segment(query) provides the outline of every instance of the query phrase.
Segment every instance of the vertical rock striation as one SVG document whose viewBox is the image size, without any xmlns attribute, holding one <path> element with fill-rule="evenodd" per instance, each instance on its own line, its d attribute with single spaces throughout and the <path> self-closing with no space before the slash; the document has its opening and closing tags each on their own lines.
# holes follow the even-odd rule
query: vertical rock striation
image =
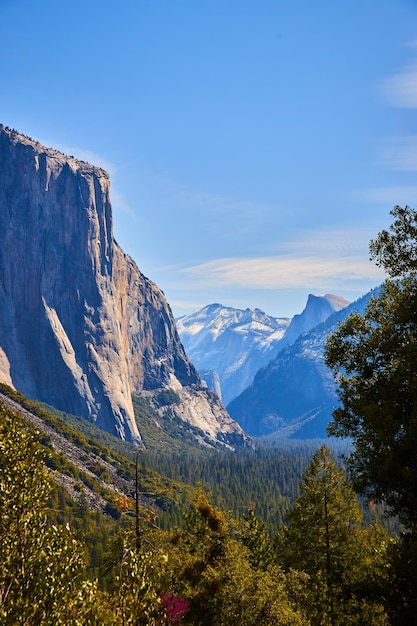
<svg viewBox="0 0 417 626">
<path fill-rule="evenodd" d="M 134 262 L 114 242 L 108 176 L 105 171 L 42 146 L 32 140 L 0 125 L 0 380 L 12 385 L 29 397 L 46 402 L 60 409 L 89 419 L 105 430 L 139 443 L 141 438 L 135 423 L 131 393 L 174 385 L 178 390 L 195 388 L 194 397 L 202 394 L 199 377 L 184 353 L 170 309 L 158 287 L 141 274 Z M 221 406 L 220 414 L 234 436 L 243 434 Z M 212 423 L 213 411 L 220 412 L 210 404 L 208 422 Z"/>
</svg>

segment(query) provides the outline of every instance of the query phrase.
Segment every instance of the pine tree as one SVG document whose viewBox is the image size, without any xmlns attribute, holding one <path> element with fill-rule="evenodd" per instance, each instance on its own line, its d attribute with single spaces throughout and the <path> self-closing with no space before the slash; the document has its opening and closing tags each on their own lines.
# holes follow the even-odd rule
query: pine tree
<svg viewBox="0 0 417 626">
<path fill-rule="evenodd" d="M 189 603 L 189 609 L 183 618 L 184 624 L 195 626 L 259 626 L 306 626 L 308 622 L 294 600 L 295 595 L 299 594 L 305 577 L 297 573 L 289 575 L 285 574 L 278 566 L 270 566 L 265 569 L 258 569 L 251 564 L 251 552 L 240 542 L 233 538 L 231 530 L 233 525 L 224 512 L 210 504 L 206 494 L 199 488 L 190 512 L 187 516 L 185 529 L 175 533 L 172 538 L 177 550 L 176 561 L 172 578 L 175 591 Z"/>
<path fill-rule="evenodd" d="M 249 560 L 252 566 L 258 569 L 266 569 L 275 562 L 275 558 L 272 540 L 263 521 L 259 520 L 251 508 L 247 514 L 242 515 L 241 525 L 239 531 L 239 536 L 241 543 L 249 549 Z"/>
<path fill-rule="evenodd" d="M 356 593 L 360 582 L 369 575 L 371 566 L 366 558 L 371 548 L 359 526 L 362 519 L 362 512 L 356 495 L 347 481 L 344 469 L 339 467 L 327 447 L 323 445 L 315 454 L 305 473 L 300 489 L 300 494 L 288 516 L 288 524 L 277 536 L 278 559 L 287 570 L 294 568 L 309 575 L 307 603 L 307 611 L 313 625 L 344 626 L 348 624 L 374 624 L 379 626 L 386 623 L 382 608 L 377 602 L 368 602 Z M 385 545 L 381 538 L 379 548 Z"/>
<path fill-rule="evenodd" d="M 393 559 L 392 623 L 401 624 L 414 622 L 417 609 L 417 462 L 417 211 L 409 207 L 396 207 L 391 211 L 394 221 L 388 230 L 382 230 L 370 245 L 371 258 L 391 276 L 369 302 L 364 315 L 355 314 L 348 317 L 328 339 L 325 356 L 327 365 L 332 368 L 337 382 L 340 404 L 333 413 L 333 421 L 330 425 L 331 435 L 353 438 L 354 451 L 348 462 L 348 468 L 356 488 L 372 500 L 386 504 L 391 515 L 398 517 L 407 530 L 402 536 Z"/>
</svg>

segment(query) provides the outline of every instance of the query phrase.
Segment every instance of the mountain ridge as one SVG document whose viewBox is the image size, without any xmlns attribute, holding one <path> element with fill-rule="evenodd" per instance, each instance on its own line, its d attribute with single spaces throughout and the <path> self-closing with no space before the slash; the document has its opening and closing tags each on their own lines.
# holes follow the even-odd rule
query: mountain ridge
<svg viewBox="0 0 417 626">
<path fill-rule="evenodd" d="M 208 305 L 199 310 L 177 319 L 177 329 L 187 354 L 208 386 L 216 390 L 217 378 L 220 382 L 221 398 L 228 404 L 251 384 L 257 372 L 276 356 L 280 349 L 292 342 L 301 334 L 319 324 L 335 311 L 341 309 L 349 304 L 343 297 L 331 294 L 319 295 L 310 294 L 303 312 L 291 318 L 279 318 L 268 315 L 259 309 L 237 309 L 216 303 Z"/>
<path fill-rule="evenodd" d="M 282 348 L 276 357 L 256 374 L 252 385 L 230 403 L 227 408 L 232 417 L 238 421 L 247 433 L 253 436 L 260 436 L 300 438 L 319 438 L 326 437 L 326 428 L 337 402 L 336 384 L 331 371 L 324 363 L 324 351 L 326 339 L 329 333 L 336 328 L 337 324 L 353 312 L 363 313 L 366 304 L 376 290 L 372 290 L 356 301 L 334 313 L 310 331 L 300 335 L 295 342 Z"/>
<path fill-rule="evenodd" d="M 290 321 L 286 318 L 275 318 L 258 309 L 237 309 L 214 303 L 176 320 L 179 334 L 187 354 L 200 374 L 206 372 L 204 379 L 207 383 L 214 374 L 219 377 L 222 400 L 226 403 L 251 383 L 254 373 L 269 360 L 268 355 L 272 353 L 275 345 L 282 337 Z"/>
</svg>

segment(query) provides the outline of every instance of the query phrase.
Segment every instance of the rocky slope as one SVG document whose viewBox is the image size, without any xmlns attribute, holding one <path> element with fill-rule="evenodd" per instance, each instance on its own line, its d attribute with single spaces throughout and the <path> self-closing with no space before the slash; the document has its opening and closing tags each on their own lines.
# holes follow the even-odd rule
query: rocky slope
<svg viewBox="0 0 417 626">
<path fill-rule="evenodd" d="M 363 312 L 371 292 L 359 300 L 333 314 L 312 330 L 299 336 L 295 342 L 284 347 L 274 360 L 256 374 L 253 384 L 228 405 L 229 412 L 250 435 L 257 436 L 274 434 L 280 437 L 307 438 L 325 437 L 327 425 L 337 401 L 336 386 L 331 372 L 324 363 L 324 348 L 328 334 L 336 328 L 338 322 L 344 319 L 354 311 Z"/>
<path fill-rule="evenodd" d="M 333 313 L 348 305 L 348 301 L 339 296 L 327 294 L 323 296 L 309 295 L 306 306 L 302 313 L 291 318 L 275 318 L 258 309 L 252 310 L 241 310 L 216 304 L 212 304 L 177 320 L 177 328 L 188 356 L 210 388 L 218 392 L 212 381 L 217 377 L 220 382 L 221 397 L 226 404 L 230 402 L 252 383 L 256 373 L 278 354 L 284 346 L 295 341 L 300 334 L 310 330 L 326 319 Z"/>
<path fill-rule="evenodd" d="M 32 412 L 27 410 L 14 400 L 0 392 L 0 408 L 2 404 L 21 417 L 38 431 L 48 438 L 48 442 L 53 451 L 64 456 L 71 463 L 86 476 L 92 478 L 102 486 L 110 490 L 116 496 L 130 494 L 134 492 L 134 485 L 119 475 L 115 467 L 101 457 L 80 448 L 61 434 Z M 52 470 L 51 474 L 56 482 L 65 487 L 75 500 L 80 502 L 84 497 L 92 510 L 103 510 L 106 502 L 99 492 L 94 492 L 88 484 L 83 483 L 82 490 L 76 488 L 76 479 L 62 472 Z M 106 481 L 95 475 L 91 468 L 98 465 L 106 471 L 110 482 Z"/>
<path fill-rule="evenodd" d="M 146 391 L 154 398 L 163 389 L 173 387 L 181 401 L 172 407 L 172 414 L 186 421 L 195 422 L 215 440 L 242 442 L 246 440 L 240 427 L 231 420 L 224 408 L 201 384 L 200 378 L 187 357 L 181 344 L 170 309 L 160 289 L 140 273 L 132 259 L 122 251 L 113 238 L 109 175 L 105 171 L 50 149 L 14 131 L 0 125 L 0 381 L 13 386 L 30 398 L 43 401 L 64 411 L 87 418 L 102 428 L 123 438 L 140 443 L 141 439 L 134 418 L 131 394 Z"/>
</svg>

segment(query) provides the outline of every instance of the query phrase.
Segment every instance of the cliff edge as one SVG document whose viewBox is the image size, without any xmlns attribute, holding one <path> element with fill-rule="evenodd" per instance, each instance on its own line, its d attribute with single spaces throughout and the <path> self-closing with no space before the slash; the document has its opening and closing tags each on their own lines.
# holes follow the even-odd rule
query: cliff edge
<svg viewBox="0 0 417 626">
<path fill-rule="evenodd" d="M 182 401 L 180 418 L 202 428 L 209 437 L 223 441 L 244 439 L 243 431 L 228 415 L 224 407 L 208 395 L 182 347 L 171 311 L 161 290 L 141 273 L 132 259 L 122 251 L 113 238 L 109 175 L 104 170 L 49 149 L 13 130 L 0 126 L 0 380 L 14 387 L 30 398 L 46 402 L 61 410 L 89 419 L 102 428 L 127 440 L 142 442 L 133 414 L 132 393 L 152 392 L 165 387 L 174 388 Z"/>
</svg>

